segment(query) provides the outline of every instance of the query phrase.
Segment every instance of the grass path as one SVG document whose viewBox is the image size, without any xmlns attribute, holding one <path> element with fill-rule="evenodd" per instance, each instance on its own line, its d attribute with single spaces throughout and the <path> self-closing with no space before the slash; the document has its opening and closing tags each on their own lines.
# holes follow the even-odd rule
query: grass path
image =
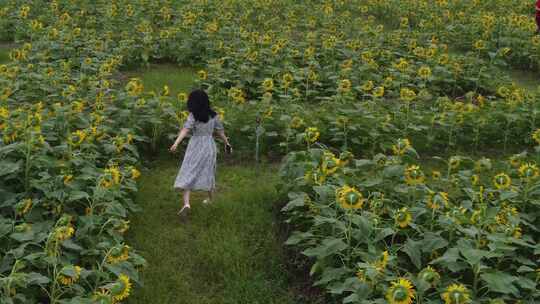
<svg viewBox="0 0 540 304">
<path fill-rule="evenodd" d="M 274 187 L 277 178 L 273 167 L 262 167 L 259 175 L 252 166 L 222 165 L 218 167 L 218 194 L 214 203 L 210 205 L 201 205 L 202 196 L 194 196 L 192 204 L 192 213 L 185 223 L 176 214 L 180 206 L 180 194 L 172 189 L 172 184 L 178 169 L 179 161 L 161 159 L 152 165 L 152 169 L 144 173 L 139 182 L 139 190 L 136 199 L 142 210 L 131 219 L 131 229 L 127 241 L 147 259 L 148 267 L 142 271 L 144 287 L 136 289 L 128 303 L 148 303 L 171 304 L 177 303 L 202 304 L 242 304 L 299 303 L 288 284 L 288 276 L 281 241 L 277 236 L 277 226 L 274 203 L 276 198 Z"/>
<path fill-rule="evenodd" d="M 132 71 L 125 72 L 125 77 L 140 77 L 145 87 L 145 90 L 149 91 L 153 90 L 157 92 L 161 91 L 164 85 L 169 85 L 171 96 L 176 97 L 179 92 L 189 93 L 193 87 L 196 77 L 195 69 L 191 68 L 182 67 L 172 64 L 152 64 L 147 68 L 142 67 Z"/>
</svg>

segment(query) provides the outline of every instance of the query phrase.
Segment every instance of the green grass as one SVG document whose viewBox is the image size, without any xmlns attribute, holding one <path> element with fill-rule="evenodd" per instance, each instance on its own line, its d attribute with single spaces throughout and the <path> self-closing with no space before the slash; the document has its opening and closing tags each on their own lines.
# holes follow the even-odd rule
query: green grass
<svg viewBox="0 0 540 304">
<path fill-rule="evenodd" d="M 171 64 L 152 64 L 147 68 L 142 68 L 125 73 L 127 77 L 140 77 L 142 80 L 146 90 L 149 91 L 153 90 L 159 93 L 163 88 L 165 84 L 169 86 L 171 96 L 175 97 L 178 93 L 182 92 L 189 93 L 193 87 L 196 76 L 194 68 L 186 68 Z"/>
<path fill-rule="evenodd" d="M 144 287 L 136 289 L 129 303 L 240 304 L 298 303 L 288 281 L 289 277 L 281 241 L 278 236 L 278 224 L 274 213 L 277 196 L 274 185 L 277 181 L 276 168 L 263 166 L 260 174 L 251 166 L 218 165 L 217 199 L 210 205 L 202 205 L 203 195 L 199 194 L 192 198 L 192 209 L 188 220 L 183 223 L 176 213 L 181 206 L 181 194 L 173 190 L 172 185 L 179 167 L 179 161 L 159 159 L 150 171 L 144 173 L 139 182 L 140 189 L 136 199 L 142 210 L 131 219 L 131 229 L 127 241 L 147 259 L 149 265 L 142 273 Z"/>
<path fill-rule="evenodd" d="M 540 85 L 540 73 L 536 72 L 529 71 L 523 70 L 514 70 L 516 69 L 508 71 L 510 76 L 511 76 L 512 80 L 516 82 L 516 84 L 522 87 L 532 91 L 536 90 Z"/>
</svg>

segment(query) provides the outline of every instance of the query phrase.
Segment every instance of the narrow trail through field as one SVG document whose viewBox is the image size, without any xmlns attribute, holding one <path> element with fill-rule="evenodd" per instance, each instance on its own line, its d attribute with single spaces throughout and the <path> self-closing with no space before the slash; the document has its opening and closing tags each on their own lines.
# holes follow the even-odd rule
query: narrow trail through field
<svg viewBox="0 0 540 304">
<path fill-rule="evenodd" d="M 151 169 L 143 173 L 139 183 L 139 190 L 136 200 L 142 211 L 132 216 L 128 238 L 129 244 L 138 250 L 148 262 L 148 267 L 142 271 L 143 287 L 135 290 L 128 303 L 161 303 L 165 304 L 184 303 L 194 304 L 213 303 L 219 304 L 264 303 L 300 303 L 288 283 L 288 277 L 281 241 L 278 236 L 275 203 L 276 197 L 275 184 L 277 180 L 275 167 L 263 166 L 260 171 L 254 170 L 255 166 L 218 164 L 218 193 L 214 202 L 209 205 L 202 205 L 203 196 L 199 194 L 193 198 L 191 214 L 185 222 L 176 214 L 180 207 L 181 196 L 171 188 L 179 166 L 179 159 L 161 159 L 151 164 Z"/>
</svg>

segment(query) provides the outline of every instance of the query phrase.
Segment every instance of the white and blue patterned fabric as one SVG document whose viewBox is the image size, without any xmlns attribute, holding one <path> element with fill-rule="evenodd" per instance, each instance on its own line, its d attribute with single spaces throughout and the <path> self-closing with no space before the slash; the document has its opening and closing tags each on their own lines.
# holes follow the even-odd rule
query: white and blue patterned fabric
<svg viewBox="0 0 540 304">
<path fill-rule="evenodd" d="M 180 168 L 174 183 L 174 188 L 178 190 L 182 189 L 187 190 L 201 190 L 210 191 L 215 188 L 215 177 L 216 169 L 217 149 L 213 136 L 214 130 L 222 130 L 223 126 L 217 115 L 205 123 L 195 120 L 194 116 L 190 113 L 183 127 L 189 129 L 191 136 Z"/>
</svg>

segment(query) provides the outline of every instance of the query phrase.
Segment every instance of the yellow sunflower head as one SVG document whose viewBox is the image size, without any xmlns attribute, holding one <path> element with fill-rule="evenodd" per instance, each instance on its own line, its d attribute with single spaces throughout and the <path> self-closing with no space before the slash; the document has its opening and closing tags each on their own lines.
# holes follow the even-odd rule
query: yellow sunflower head
<svg viewBox="0 0 540 304">
<path fill-rule="evenodd" d="M 397 225 L 401 228 L 405 228 L 409 226 L 409 225 L 412 221 L 412 216 L 407 207 L 404 207 L 399 210 L 396 213 L 394 217 L 396 225 Z"/>
<path fill-rule="evenodd" d="M 475 186 L 476 185 L 478 184 L 480 179 L 479 175 L 475 174 L 471 176 L 471 184 Z"/>
<path fill-rule="evenodd" d="M 441 177 L 441 172 L 436 170 L 434 170 L 431 175 L 433 180 L 439 180 Z"/>
<path fill-rule="evenodd" d="M 336 190 L 336 199 L 339 204 L 345 209 L 359 209 L 363 207 L 365 200 L 361 192 L 354 188 L 346 185 Z"/>
<path fill-rule="evenodd" d="M 398 280 L 391 283 L 391 285 L 386 294 L 387 301 L 391 304 L 412 304 L 415 297 L 415 291 L 412 282 L 404 278 L 399 278 Z"/>
<path fill-rule="evenodd" d="M 536 179 L 540 175 L 540 171 L 536 164 L 531 163 L 527 163 L 520 166 L 519 171 L 520 177 L 526 180 L 526 181 L 530 181 Z"/>
<path fill-rule="evenodd" d="M 305 130 L 305 138 L 308 143 L 312 143 L 316 142 L 319 138 L 320 137 L 320 133 L 318 129 L 315 127 L 310 127 Z"/>
<path fill-rule="evenodd" d="M 460 166 L 461 162 L 461 158 L 458 156 L 453 156 L 449 159 L 449 163 L 448 164 L 450 168 L 454 170 L 458 168 Z"/>
<path fill-rule="evenodd" d="M 499 173 L 493 178 L 493 182 L 496 188 L 499 189 L 508 189 L 511 185 L 511 178 L 505 173 Z"/>
<path fill-rule="evenodd" d="M 123 274 L 120 274 L 117 281 L 111 286 L 110 291 L 114 301 L 119 302 L 127 298 L 130 294 L 131 289 L 132 285 L 131 284 L 130 279 L 127 275 Z"/>
<path fill-rule="evenodd" d="M 411 148 L 411 144 L 409 140 L 407 138 L 403 139 L 399 138 L 401 139 L 398 139 L 396 144 L 393 145 L 392 148 L 394 155 L 401 156 L 405 154 Z"/>
<path fill-rule="evenodd" d="M 323 173 L 327 175 L 331 175 L 335 173 L 340 166 L 340 159 L 336 157 L 333 153 L 327 151 L 327 152 L 324 153 L 321 168 Z"/>
<path fill-rule="evenodd" d="M 465 304 L 470 302 L 470 297 L 468 289 L 463 285 L 461 284 L 453 284 L 449 286 L 448 286 L 445 291 L 441 296 L 445 303 L 446 304 Z"/>
<path fill-rule="evenodd" d="M 540 129 L 537 129 L 532 133 L 532 137 L 535 142 L 539 145 L 540 145 Z"/>
<path fill-rule="evenodd" d="M 423 172 L 418 165 L 411 165 L 405 169 L 404 176 L 405 174 L 405 182 L 409 185 L 413 186 L 423 184 L 425 180 L 425 176 Z"/>
</svg>

